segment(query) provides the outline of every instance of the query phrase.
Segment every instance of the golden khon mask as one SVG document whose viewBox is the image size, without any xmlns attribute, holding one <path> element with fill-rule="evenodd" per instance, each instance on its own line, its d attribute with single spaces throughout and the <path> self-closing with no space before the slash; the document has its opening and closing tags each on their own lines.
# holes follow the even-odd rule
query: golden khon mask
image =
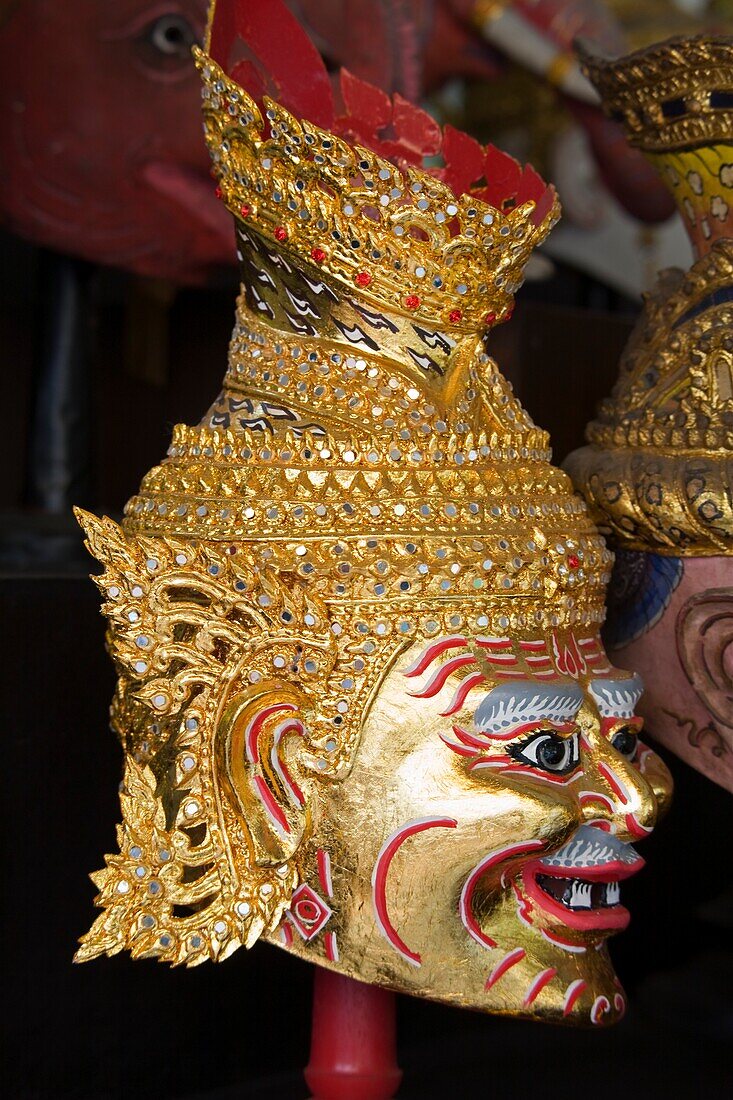
<svg viewBox="0 0 733 1100">
<path fill-rule="evenodd" d="M 532 424 L 485 350 L 487 330 L 507 316 L 527 258 L 558 217 L 555 194 L 529 169 L 435 124 L 421 112 L 345 76 L 341 88 L 348 112 L 325 129 L 302 119 L 267 97 L 258 106 L 235 81 L 234 50 L 257 52 L 256 4 L 218 4 L 201 67 L 205 128 L 223 200 L 235 216 L 243 280 L 223 391 L 197 427 L 177 426 L 167 458 L 150 472 L 127 508 L 123 526 L 80 513 L 90 549 L 105 568 L 99 578 L 119 682 L 111 712 L 126 755 L 118 851 L 95 876 L 102 912 L 82 942 L 78 959 L 119 951 L 192 966 L 264 939 L 319 965 L 393 989 L 492 1012 L 602 1025 L 620 1018 L 625 1003 L 605 942 L 628 922 L 619 885 L 644 863 L 632 845 L 648 835 L 670 796 L 671 780 L 661 760 L 639 740 L 639 677 L 610 665 L 598 637 L 611 558 L 564 473 L 550 465 L 547 435 Z M 442 145 L 446 168 L 431 174 L 420 165 Z M 331 87 L 313 56 L 326 116 Z"/>
</svg>

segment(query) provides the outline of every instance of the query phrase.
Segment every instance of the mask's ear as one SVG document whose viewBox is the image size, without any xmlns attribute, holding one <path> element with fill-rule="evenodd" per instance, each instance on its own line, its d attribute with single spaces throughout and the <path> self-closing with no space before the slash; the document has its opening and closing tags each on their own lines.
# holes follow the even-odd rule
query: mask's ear
<svg viewBox="0 0 733 1100">
<path fill-rule="evenodd" d="M 272 681 L 232 695 L 224 705 L 216 730 L 217 761 L 223 783 L 235 810 L 245 821 L 251 836 L 255 863 L 261 866 L 281 864 L 290 859 L 302 841 L 308 818 L 308 811 L 301 777 L 303 770 L 299 762 L 303 751 L 305 731 L 301 714 L 302 700 L 292 686 Z M 310 787 L 307 778 L 303 786 Z"/>
<path fill-rule="evenodd" d="M 720 588 L 706 590 L 691 597 L 677 614 L 676 629 L 677 649 L 685 672 L 694 689 L 720 730 L 727 732 L 733 729 L 733 696 L 730 673 L 726 667 L 733 637 L 733 592 L 729 589 Z"/>
</svg>

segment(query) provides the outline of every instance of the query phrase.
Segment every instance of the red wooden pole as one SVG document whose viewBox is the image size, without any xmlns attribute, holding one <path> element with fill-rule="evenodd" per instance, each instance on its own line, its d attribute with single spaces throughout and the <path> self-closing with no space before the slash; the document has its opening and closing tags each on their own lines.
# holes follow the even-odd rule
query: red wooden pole
<svg viewBox="0 0 733 1100">
<path fill-rule="evenodd" d="M 313 1094 L 313 1100 L 392 1100 L 403 1076 L 396 1062 L 396 1010 L 394 993 L 377 987 L 365 984 L 317 966 L 315 971 L 310 1062 L 305 1071 L 305 1079 Z"/>
</svg>

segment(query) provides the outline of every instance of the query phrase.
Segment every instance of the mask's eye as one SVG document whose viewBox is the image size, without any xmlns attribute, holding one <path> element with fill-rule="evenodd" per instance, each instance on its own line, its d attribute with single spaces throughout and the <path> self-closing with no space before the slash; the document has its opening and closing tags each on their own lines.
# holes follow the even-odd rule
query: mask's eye
<svg viewBox="0 0 733 1100">
<path fill-rule="evenodd" d="M 161 16 L 151 24 L 147 32 L 148 42 L 158 53 L 169 59 L 178 59 L 190 62 L 190 51 L 196 40 L 194 32 L 190 24 L 180 15 L 171 13 Z"/>
<path fill-rule="evenodd" d="M 540 730 L 519 744 L 508 748 L 509 754 L 518 761 L 554 774 L 566 774 L 576 768 L 579 762 L 579 737 L 577 733 L 565 739 L 554 731 Z"/>
<path fill-rule="evenodd" d="M 614 735 L 611 741 L 613 748 L 621 755 L 631 762 L 635 757 L 638 749 L 638 737 L 634 729 L 628 726 L 622 726 Z"/>
</svg>

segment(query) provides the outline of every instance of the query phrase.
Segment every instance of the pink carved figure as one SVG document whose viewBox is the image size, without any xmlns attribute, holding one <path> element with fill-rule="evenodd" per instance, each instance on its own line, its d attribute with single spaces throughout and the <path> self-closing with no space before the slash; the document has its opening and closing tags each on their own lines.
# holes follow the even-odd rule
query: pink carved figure
<svg viewBox="0 0 733 1100">
<path fill-rule="evenodd" d="M 197 110 L 199 86 L 190 51 L 193 43 L 204 35 L 206 0 L 117 0 L 113 3 L 85 0 L 62 4 L 49 0 L 22 0 L 0 6 L 0 61 L 3 73 L 0 97 L 0 215 L 7 227 L 29 240 L 67 254 L 182 283 L 203 281 L 215 266 L 235 263 L 234 243 L 229 219 L 216 201 Z"/>
</svg>

